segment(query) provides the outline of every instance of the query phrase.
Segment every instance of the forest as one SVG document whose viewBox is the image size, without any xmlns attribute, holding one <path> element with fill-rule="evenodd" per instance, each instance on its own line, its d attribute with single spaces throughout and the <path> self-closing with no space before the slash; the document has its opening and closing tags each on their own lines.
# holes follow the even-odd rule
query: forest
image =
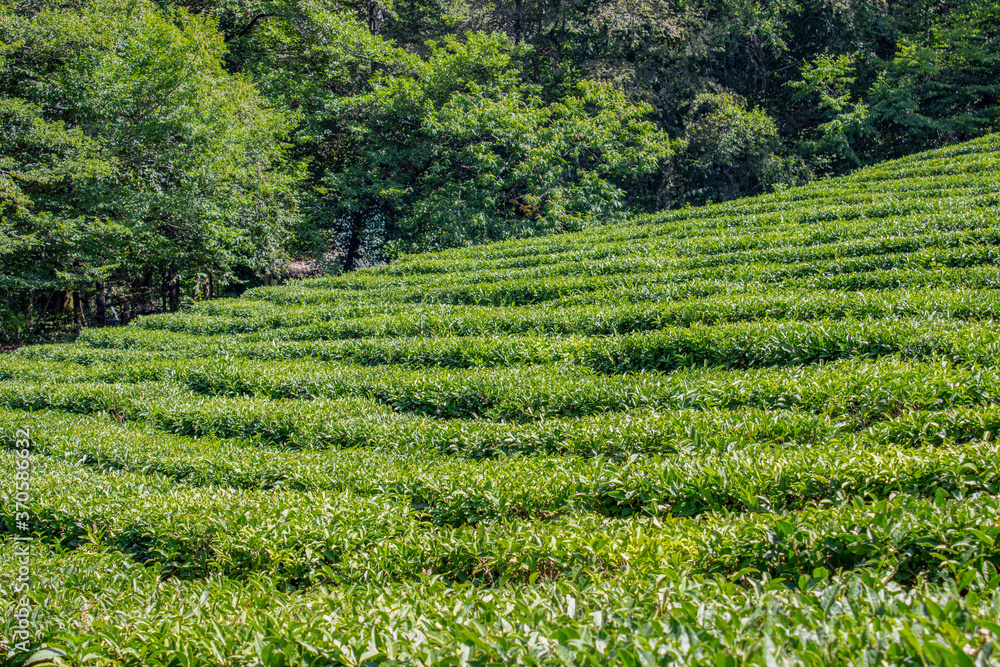
<svg viewBox="0 0 1000 667">
<path fill-rule="evenodd" d="M 0 21 L 0 346 L 50 339 L 85 328 L 125 322 L 147 313 L 188 309 L 196 302 L 282 281 L 293 275 L 324 275 L 393 262 L 407 254 L 586 229 L 641 213 L 718 202 L 784 189 L 893 158 L 982 136 L 1000 128 L 1000 3 L 996 0 L 503 0 L 358 0 L 2 0 Z"/>
</svg>

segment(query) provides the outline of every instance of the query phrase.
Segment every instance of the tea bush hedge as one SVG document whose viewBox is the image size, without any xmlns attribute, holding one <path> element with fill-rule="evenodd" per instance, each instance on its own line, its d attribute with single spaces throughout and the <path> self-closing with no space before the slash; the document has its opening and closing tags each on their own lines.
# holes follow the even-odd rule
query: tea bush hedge
<svg viewBox="0 0 1000 667">
<path fill-rule="evenodd" d="M 0 599 L 0 654 L 22 665 L 35 649 L 49 646 L 71 665 L 239 666 L 344 665 L 1000 665 L 1000 147 L 1000 137 L 991 137 L 861 170 L 849 176 L 715 206 L 668 211 L 586 231 L 410 256 L 369 270 L 249 290 L 240 298 L 201 302 L 182 313 L 144 317 L 127 327 L 87 330 L 72 344 L 25 347 L 0 357 L 0 590 L 17 590 L 21 539 L 30 537 L 30 591 Z M 15 652 L 21 602 L 30 608 L 31 651 Z"/>
</svg>

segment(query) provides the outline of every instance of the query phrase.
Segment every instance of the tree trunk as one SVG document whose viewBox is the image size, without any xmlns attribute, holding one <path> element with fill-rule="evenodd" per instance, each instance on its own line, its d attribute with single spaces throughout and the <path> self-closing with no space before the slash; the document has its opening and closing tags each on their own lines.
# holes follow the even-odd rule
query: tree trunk
<svg viewBox="0 0 1000 667">
<path fill-rule="evenodd" d="M 180 295 L 180 280 L 178 272 L 174 270 L 169 270 L 165 275 L 161 287 L 161 299 L 163 311 L 175 311 L 179 309 Z"/>
<path fill-rule="evenodd" d="M 350 215 L 350 221 L 349 235 L 347 249 L 344 261 L 344 271 L 351 271 L 355 269 L 358 261 L 361 242 L 361 234 L 363 230 L 364 218 L 361 211 L 352 211 Z"/>
<path fill-rule="evenodd" d="M 62 305 L 63 307 L 59 322 L 62 324 L 69 322 L 78 325 L 76 302 L 73 291 L 69 290 L 64 292 Z"/>
<path fill-rule="evenodd" d="M 43 309 L 43 314 L 53 313 L 57 313 L 63 310 L 65 299 L 65 292 L 61 290 L 52 290 L 44 308 Z"/>
<path fill-rule="evenodd" d="M 83 309 L 83 300 L 78 292 L 73 292 L 73 301 L 75 305 L 74 312 L 74 321 L 77 327 L 82 328 L 87 327 L 87 323 Z"/>
<path fill-rule="evenodd" d="M 377 35 L 380 33 L 384 20 L 384 12 L 376 0 L 369 0 L 367 9 L 368 19 L 368 26 L 369 30 L 373 35 Z"/>
<path fill-rule="evenodd" d="M 151 311 L 153 307 L 155 297 L 153 283 L 153 273 L 151 269 L 148 269 L 144 274 L 142 281 L 142 288 L 145 293 L 145 300 L 142 306 L 142 311 L 147 312 Z"/>
<path fill-rule="evenodd" d="M 181 282 L 179 274 L 175 272 L 171 272 L 170 281 L 168 287 L 169 304 L 171 312 L 179 310 L 180 298 L 180 290 Z"/>
<path fill-rule="evenodd" d="M 95 286 L 97 291 L 95 298 L 95 312 L 96 326 L 103 327 L 107 326 L 106 293 L 106 286 L 104 281 L 97 281 Z"/>
<path fill-rule="evenodd" d="M 523 7 L 522 0 L 516 0 L 515 5 L 515 22 L 514 26 L 515 40 L 515 44 L 520 44 L 522 40 L 522 17 Z"/>
<path fill-rule="evenodd" d="M 49 290 L 47 299 L 39 312 L 38 320 L 34 329 L 34 334 L 40 334 L 44 326 L 49 309 L 56 292 Z"/>
</svg>

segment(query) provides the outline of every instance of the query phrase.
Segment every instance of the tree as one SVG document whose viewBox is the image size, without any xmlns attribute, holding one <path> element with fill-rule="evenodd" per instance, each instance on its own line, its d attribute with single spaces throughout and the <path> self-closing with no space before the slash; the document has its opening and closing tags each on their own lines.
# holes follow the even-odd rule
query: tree
<svg viewBox="0 0 1000 667">
<path fill-rule="evenodd" d="M 112 221 L 87 214 L 87 206 L 93 204 L 87 182 L 110 177 L 114 172 L 113 166 L 100 156 L 99 146 L 76 128 L 67 128 L 62 121 L 46 122 L 39 106 L 20 99 L 0 99 L 0 263 L 0 292 L 4 293 L 5 329 L 10 330 L 5 338 L 35 326 L 32 296 L 45 295 L 41 314 L 67 312 L 67 319 L 78 319 L 73 295 L 88 290 L 91 284 L 105 280 L 119 267 L 121 253 L 129 239 L 129 230 Z"/>
<path fill-rule="evenodd" d="M 853 167 L 860 166 L 862 162 L 855 148 L 864 137 L 872 134 L 869 109 L 866 103 L 853 95 L 852 89 L 856 83 L 855 68 L 855 57 L 846 54 L 835 57 L 823 54 L 801 68 L 802 80 L 789 82 L 788 86 L 799 91 L 793 101 L 806 101 L 814 108 L 813 115 L 818 118 L 819 124 L 809 128 L 800 141 L 800 150 L 815 163 L 841 170 L 846 166 Z"/>
<path fill-rule="evenodd" d="M 453 39 L 431 45 L 428 59 L 413 58 L 407 74 L 378 79 L 371 93 L 344 100 L 342 113 L 352 138 L 351 159 L 328 171 L 325 180 L 330 197 L 342 205 L 339 215 L 351 235 L 376 234 L 391 248 L 406 251 L 464 245 L 512 236 L 558 232 L 614 219 L 637 176 L 655 171 L 670 152 L 667 136 L 643 119 L 650 107 L 630 104 L 624 95 L 603 84 L 582 83 L 557 102 L 547 103 L 521 80 L 513 59 L 518 50 L 499 35 L 470 34 L 464 43 Z M 358 243 L 348 240 L 348 257 Z"/>
<path fill-rule="evenodd" d="M 894 156 L 950 142 L 966 140 L 1000 128 L 1000 2 L 963 2 L 958 9 L 942 16 L 927 15 L 930 22 L 923 31 L 901 39 L 896 54 L 884 67 L 871 92 L 872 114 L 882 136 L 879 155 Z"/>
<path fill-rule="evenodd" d="M 736 197 L 760 193 L 769 187 L 795 178 L 795 163 L 778 156 L 781 149 L 778 129 L 773 119 L 761 109 L 750 109 L 743 97 L 727 92 L 700 93 L 693 102 L 686 118 L 684 140 L 678 153 L 677 165 L 682 181 L 688 189 L 675 195 L 682 201 L 696 203 L 727 200 Z"/>
<path fill-rule="evenodd" d="M 79 10 L 46 8 L 32 15 L 5 6 L 0 32 L 5 56 L 0 85 L 6 121 L 23 129 L 8 136 L 13 151 L 5 159 L 8 196 L 8 234 L 20 241 L 3 259 L 5 266 L 33 266 L 40 275 L 20 285 L 22 301 L 45 300 L 44 290 L 72 290 L 84 299 L 108 280 L 124 286 L 142 282 L 148 300 L 157 283 L 166 308 L 179 306 L 181 285 L 205 277 L 218 286 L 226 283 L 240 266 L 259 273 L 275 272 L 281 265 L 284 231 L 297 216 L 283 157 L 282 141 L 295 117 L 266 106 L 249 80 L 228 73 L 221 62 L 226 49 L 212 18 L 193 16 L 184 9 L 157 9 L 149 3 L 98 0 Z M 53 254 L 58 243 L 73 244 Z"/>
</svg>

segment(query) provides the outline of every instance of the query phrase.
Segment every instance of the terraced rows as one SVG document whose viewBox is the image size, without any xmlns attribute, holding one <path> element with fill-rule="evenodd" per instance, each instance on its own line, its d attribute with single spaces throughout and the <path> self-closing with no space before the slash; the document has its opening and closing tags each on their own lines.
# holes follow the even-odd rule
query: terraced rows
<svg viewBox="0 0 1000 667">
<path fill-rule="evenodd" d="M 585 232 L 408 257 L 379 269 L 248 291 L 242 299 L 202 302 L 186 313 L 146 317 L 123 329 L 88 330 L 72 345 L 28 347 L 0 359 L 0 456 L 4 461 L 0 588 L 17 581 L 15 499 L 18 429 L 31 433 L 32 625 L 73 664 L 219 665 L 440 664 L 1000 664 L 1000 327 L 1000 137 L 993 136 L 801 188 L 717 206 L 668 212 Z M 16 638 L 12 597 L 5 598 L 0 640 L 9 649 Z"/>
</svg>

